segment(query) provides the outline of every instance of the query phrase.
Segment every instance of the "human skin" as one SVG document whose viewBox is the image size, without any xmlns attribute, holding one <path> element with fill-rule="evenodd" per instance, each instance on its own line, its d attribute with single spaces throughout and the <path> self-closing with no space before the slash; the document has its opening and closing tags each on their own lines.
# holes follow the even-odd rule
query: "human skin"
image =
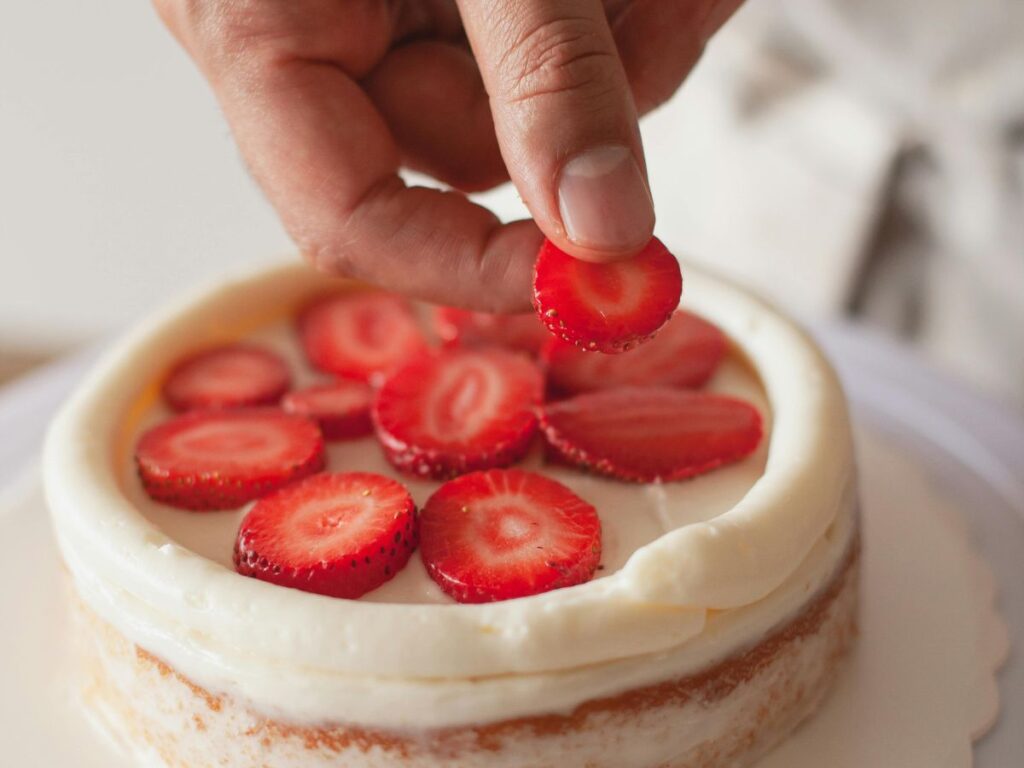
<svg viewBox="0 0 1024 768">
<path fill-rule="evenodd" d="M 654 216 L 637 119 L 674 93 L 698 59 L 705 43 L 743 1 L 735 0 L 153 0 L 160 15 L 213 87 L 245 161 L 307 260 L 325 272 L 358 278 L 417 298 L 486 311 L 513 312 L 529 309 L 532 265 L 543 236 L 577 258 L 598 262 L 628 258 L 647 242 L 654 230 Z M 511 178 L 534 219 L 504 224 L 463 193 L 490 188 Z M 427 173 L 452 188 L 444 191 L 405 185 L 398 172 L 403 166 Z"/>
</svg>

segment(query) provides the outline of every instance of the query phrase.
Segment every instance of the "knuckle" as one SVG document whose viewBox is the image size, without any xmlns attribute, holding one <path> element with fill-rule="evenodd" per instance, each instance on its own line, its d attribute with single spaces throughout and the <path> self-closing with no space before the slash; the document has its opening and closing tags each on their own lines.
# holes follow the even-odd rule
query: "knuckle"
<svg viewBox="0 0 1024 768">
<path fill-rule="evenodd" d="M 511 102 L 524 102 L 548 95 L 576 93 L 592 96 L 604 96 L 618 86 L 616 54 L 610 47 L 597 23 L 587 18 L 554 20 L 540 24 L 515 40 L 503 58 L 499 70 L 503 73 L 505 98 Z"/>
<path fill-rule="evenodd" d="M 410 228 L 423 218 L 414 207 L 416 196 L 406 196 L 406 205 L 390 229 L 382 229 L 375 223 L 386 216 L 396 197 L 406 187 L 399 176 L 393 175 L 384 178 L 371 185 L 357 198 L 348 201 L 334 210 L 329 220 L 318 217 L 309 218 L 303 211 L 293 209 L 283 216 L 285 225 L 303 257 L 310 265 L 322 272 L 373 281 L 381 258 L 368 259 L 368 254 L 378 254 L 392 250 L 390 242 L 402 240 Z"/>
<path fill-rule="evenodd" d="M 345 242 L 339 243 L 333 242 L 321 236 L 311 235 L 297 235 L 294 239 L 303 258 L 309 265 L 321 273 L 355 277 L 357 262 L 351 248 L 345 247 Z"/>
<path fill-rule="evenodd" d="M 214 60 L 256 56 L 280 43 L 283 36 L 287 34 L 290 26 L 283 10 L 279 4 L 260 0 L 151 0 L 162 18 L 172 19 L 175 27 L 184 30 L 202 56 Z"/>
</svg>

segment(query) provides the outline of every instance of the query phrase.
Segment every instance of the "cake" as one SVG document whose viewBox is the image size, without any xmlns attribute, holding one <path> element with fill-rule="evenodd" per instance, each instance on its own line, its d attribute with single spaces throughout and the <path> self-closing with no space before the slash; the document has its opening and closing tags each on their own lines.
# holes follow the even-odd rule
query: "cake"
<svg viewBox="0 0 1024 768">
<path fill-rule="evenodd" d="M 596 509 L 603 530 L 599 566 L 588 581 L 524 597 L 476 604 L 457 604 L 428 573 L 418 550 L 380 586 L 355 600 L 316 594 L 241 575 L 234 562 L 236 533 L 247 508 L 201 513 L 172 508 L 147 496 L 134 459 L 141 436 L 171 415 L 160 394 L 169 369 L 198 350 L 218 344 L 260 345 L 286 360 L 295 387 L 320 381 L 295 340 L 294 317 L 326 288 L 324 277 L 288 264 L 217 285 L 155 316 L 114 347 L 68 402 L 50 429 L 44 457 L 45 489 L 67 578 L 77 644 L 78 686 L 86 712 L 137 759 L 159 766 L 241 768 L 586 766 L 593 768 L 748 766 L 818 709 L 856 635 L 858 528 L 856 481 L 846 404 L 834 373 L 810 339 L 771 306 L 693 267 L 687 269 L 683 306 L 724 331 L 729 345 L 706 390 L 742 398 L 758 410 L 765 436 L 748 456 L 696 477 L 672 482 L 626 482 L 601 475 L 596 462 L 574 467 L 531 442 L 514 466 L 558 481 Z M 377 473 L 403 483 L 420 509 L 442 483 L 390 464 L 376 437 L 351 435 L 325 449 L 327 470 Z M 343 295 L 367 290 L 339 280 L 332 289 Z"/>
</svg>

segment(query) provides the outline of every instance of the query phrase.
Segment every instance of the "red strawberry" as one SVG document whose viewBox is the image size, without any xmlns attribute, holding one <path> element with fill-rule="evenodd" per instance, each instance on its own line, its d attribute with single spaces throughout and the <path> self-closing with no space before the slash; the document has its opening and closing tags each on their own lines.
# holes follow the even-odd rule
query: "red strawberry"
<svg viewBox="0 0 1024 768">
<path fill-rule="evenodd" d="M 547 477 L 520 470 L 491 470 L 465 475 L 442 485 L 429 499 L 421 512 L 421 556 L 431 578 L 449 595 L 460 603 L 481 603 L 522 597 L 587 582 L 594 574 L 601 556 L 601 523 L 594 508 L 563 485 Z"/>
<path fill-rule="evenodd" d="M 758 411 L 747 402 L 721 395 L 659 387 L 629 387 L 586 394 L 545 406 L 541 415 L 541 426 L 550 447 L 560 460 L 627 481 L 644 482 L 681 480 L 742 459 L 755 450 L 762 436 L 762 420 Z"/>
<path fill-rule="evenodd" d="M 402 368 L 385 381 L 376 397 L 373 413 L 377 434 L 389 459 L 398 469 L 417 476 L 441 479 L 478 469 L 508 465 L 524 455 L 536 430 L 535 406 L 541 401 L 543 382 L 539 369 L 524 356 L 495 348 L 477 350 L 448 350 L 423 356 Z"/>
<path fill-rule="evenodd" d="M 663 326 L 678 306 L 682 287 L 682 279 L 678 263 L 659 240 L 654 239 L 636 256 L 627 260 L 603 264 L 590 263 L 571 257 L 546 240 L 541 248 L 535 265 L 534 301 L 538 314 L 553 334 L 588 351 L 615 353 L 625 351 L 650 338 Z"/>
<path fill-rule="evenodd" d="M 284 361 L 274 352 L 256 345 L 238 343 L 205 350 L 180 361 L 171 371 L 163 385 L 163 395 L 169 406 L 177 411 L 217 408 L 231 408 L 275 404 L 290 386 L 290 373 Z"/>
<path fill-rule="evenodd" d="M 366 383 L 350 380 L 339 380 L 334 382 L 316 385 L 290 392 L 282 398 L 281 405 L 284 411 L 312 418 L 318 423 L 325 438 L 329 440 L 340 440 L 361 437 L 372 433 L 373 428 L 369 412 L 374 390 Z"/>
<path fill-rule="evenodd" d="M 356 599 L 386 582 L 404 567 L 417 543 L 417 522 L 414 502 L 406 488 L 394 480 L 372 473 L 352 472 L 333 474 L 319 474 L 279 490 L 256 503 L 242 521 L 234 547 L 234 562 L 238 573 L 283 586 L 341 598 Z"/>
<path fill-rule="evenodd" d="M 425 340 L 407 302 L 393 295 L 371 292 L 355 292 L 316 300 L 302 312 L 299 319 L 299 331 L 305 352 L 310 362 L 321 370 L 341 376 L 374 383 L 425 348 Z"/>
<path fill-rule="evenodd" d="M 547 365 L 549 381 L 556 390 L 572 394 L 631 385 L 661 385 L 688 388 L 698 388 L 707 382 L 720 364 L 727 347 L 726 337 L 716 326 L 691 313 L 679 310 L 653 340 L 639 347 L 618 355 L 591 354 L 559 339 L 550 339 L 541 357 Z"/>
<path fill-rule="evenodd" d="M 535 313 L 516 315 L 482 313 L 447 307 L 435 307 L 433 314 L 434 331 L 446 346 L 466 346 L 470 347 L 494 345 L 536 356 L 550 336 L 543 324 L 539 321 Z"/>
<path fill-rule="evenodd" d="M 148 495 L 156 501 L 185 509 L 200 510 L 232 509 L 293 481 L 318 471 L 324 467 L 324 445 L 319 429 L 311 420 L 270 409 L 240 409 L 227 411 L 197 411 L 174 417 L 146 431 L 137 444 L 135 458 L 143 485 Z"/>
</svg>

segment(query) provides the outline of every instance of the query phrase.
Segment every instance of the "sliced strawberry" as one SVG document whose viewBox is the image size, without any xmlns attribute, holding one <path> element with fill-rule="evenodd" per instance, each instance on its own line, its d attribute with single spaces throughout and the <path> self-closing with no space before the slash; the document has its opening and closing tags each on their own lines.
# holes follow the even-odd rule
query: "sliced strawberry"
<svg viewBox="0 0 1024 768">
<path fill-rule="evenodd" d="M 334 382 L 315 385 L 287 393 L 280 403 L 284 411 L 311 418 L 318 423 L 325 438 L 329 440 L 340 440 L 361 437 L 372 433 L 373 429 L 370 413 L 373 391 L 370 386 L 362 382 L 350 380 L 338 380 Z"/>
<path fill-rule="evenodd" d="M 756 449 L 763 432 L 761 415 L 752 405 L 735 398 L 709 393 L 658 387 L 629 387 L 586 394 L 544 406 L 541 416 L 541 427 L 552 450 L 563 461 L 623 480 L 642 482 L 681 480 L 742 459 Z"/>
<path fill-rule="evenodd" d="M 541 358 L 546 363 L 549 381 L 555 390 L 571 394 L 634 385 L 661 385 L 685 388 L 698 388 L 707 382 L 720 364 L 727 347 L 726 337 L 716 326 L 691 313 L 679 310 L 653 340 L 641 346 L 618 355 L 592 354 L 559 339 L 550 339 Z"/>
<path fill-rule="evenodd" d="M 515 315 L 482 313 L 447 307 L 435 307 L 433 314 L 434 329 L 440 339 L 447 346 L 473 347 L 495 345 L 537 356 L 550 335 L 534 313 Z"/>
<path fill-rule="evenodd" d="M 221 408 L 231 408 L 275 404 L 290 386 L 290 375 L 287 365 L 276 353 L 256 345 L 239 343 L 204 350 L 181 361 L 171 371 L 163 385 L 163 396 L 169 406 L 178 411 Z"/>
<path fill-rule="evenodd" d="M 423 356 L 402 368 L 385 381 L 377 395 L 373 412 L 377 434 L 389 459 L 396 468 L 417 476 L 443 479 L 473 470 L 508 465 L 524 455 L 536 430 L 535 406 L 541 401 L 543 381 L 539 369 L 524 356 L 495 348 L 476 350 L 451 349 Z"/>
<path fill-rule="evenodd" d="M 314 366 L 324 371 L 349 378 L 375 383 L 406 361 L 425 349 L 425 340 L 407 302 L 397 296 L 374 292 L 354 292 L 317 300 L 302 312 L 299 319 L 299 332 L 306 355 Z"/>
<path fill-rule="evenodd" d="M 554 480 L 534 473 L 513 469 L 476 472 L 445 483 L 428 500 L 421 513 L 421 556 L 431 578 L 449 595 L 460 603 L 481 603 L 522 597 L 587 582 L 593 575 L 601 558 L 601 524 L 594 507 Z"/>
<path fill-rule="evenodd" d="M 270 409 L 240 409 L 227 411 L 197 411 L 174 417 L 146 431 L 137 444 L 135 457 L 141 480 L 148 495 L 156 501 L 185 509 L 200 510 L 232 509 L 295 480 L 318 471 L 324 467 L 324 444 L 318 427 L 311 420 Z"/>
<path fill-rule="evenodd" d="M 372 473 L 353 472 L 316 475 L 277 491 L 257 502 L 241 522 L 234 549 L 234 562 L 238 573 L 283 586 L 341 598 L 355 599 L 387 582 L 405 566 L 418 541 L 416 510 L 413 500 L 405 487 L 392 479 Z"/>
<path fill-rule="evenodd" d="M 535 265 L 534 301 L 537 311 L 551 333 L 586 350 L 610 353 L 625 351 L 650 338 L 665 324 L 678 306 L 682 288 L 682 278 L 678 263 L 659 240 L 653 239 L 636 257 L 617 262 L 601 264 L 587 262 L 571 257 L 546 240 L 541 248 Z"/>
</svg>

